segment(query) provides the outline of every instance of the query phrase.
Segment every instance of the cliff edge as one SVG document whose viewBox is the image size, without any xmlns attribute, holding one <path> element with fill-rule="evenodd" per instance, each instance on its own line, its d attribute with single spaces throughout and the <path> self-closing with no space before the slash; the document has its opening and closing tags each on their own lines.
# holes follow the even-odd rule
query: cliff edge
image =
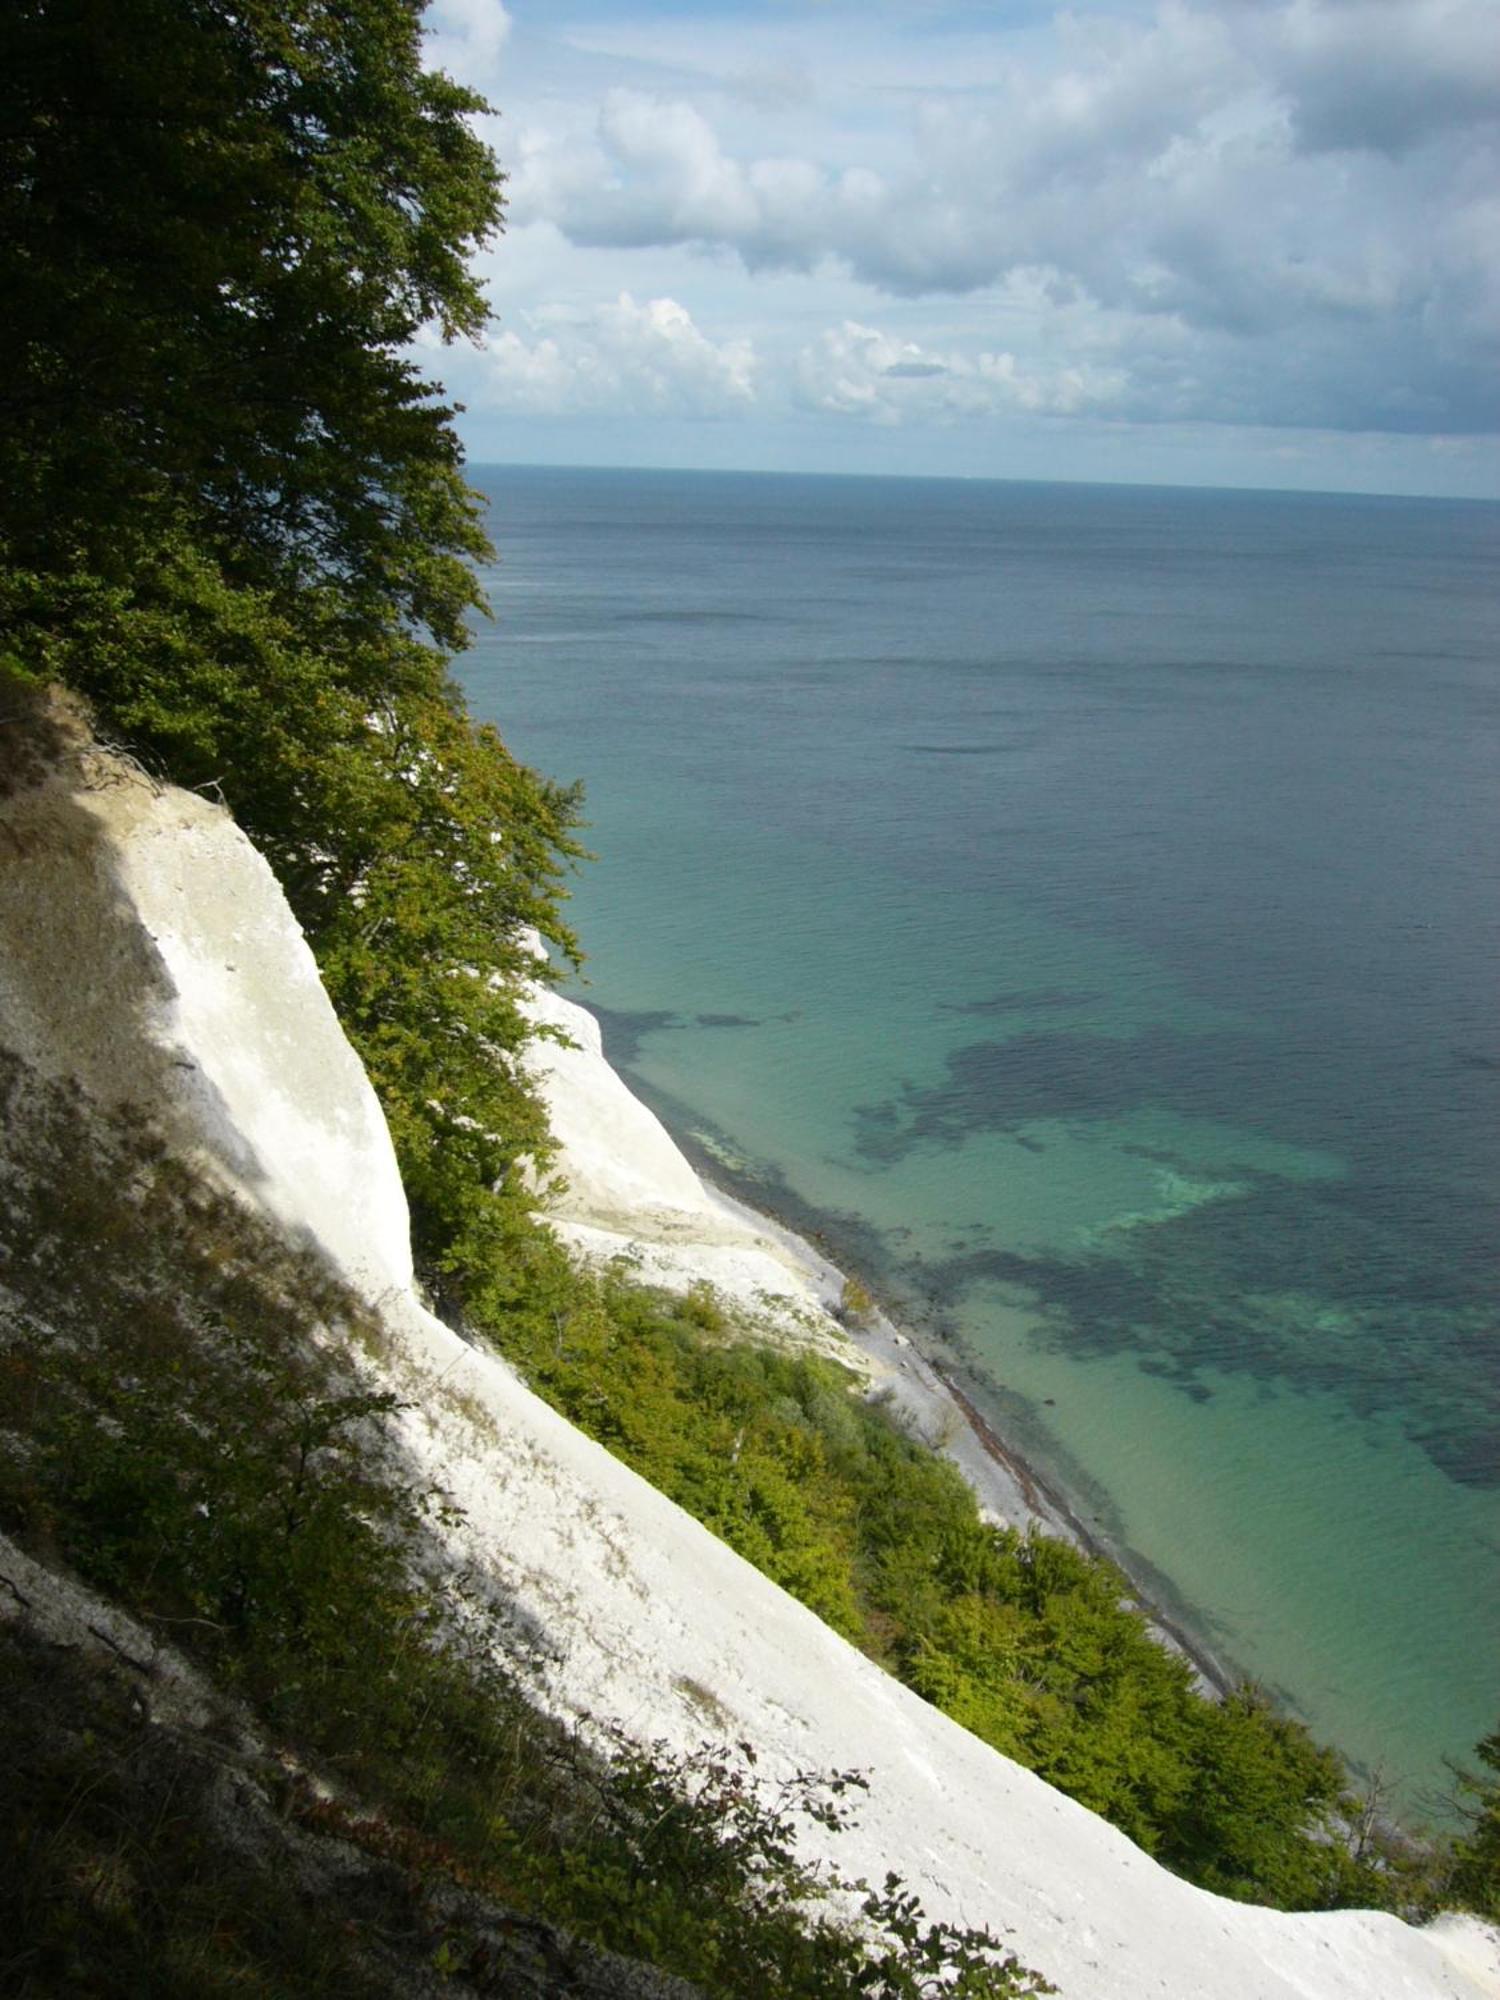
<svg viewBox="0 0 1500 2000">
<path fill-rule="evenodd" d="M 380 1109 L 323 993 L 311 955 L 268 868 L 226 815 L 208 801 L 153 784 L 67 727 L 44 766 L 11 776 L 0 802 L 0 1040 L 41 1076 L 76 1080 L 99 1104 L 136 1106 L 206 1173 L 267 1216 L 298 1247 L 312 1247 L 372 1304 L 386 1335 L 372 1370 L 403 1399 L 403 1441 L 463 1509 L 443 1526 L 446 1560 L 482 1578 L 511 1609 L 545 1705 L 564 1717 L 614 1717 L 633 1735 L 688 1750 L 708 1736 L 750 1743 L 764 1772 L 859 1768 L 871 1783 L 857 1829 L 838 1838 L 840 1865 L 875 1880 L 897 1870 L 936 1915 L 995 1928 L 1071 2000 L 1476 2000 L 1500 1994 L 1500 1952 L 1481 1925 L 1450 1917 L 1422 1932 L 1380 1913 L 1293 1915 L 1223 1901 L 1170 1875 L 1103 1821 L 983 1744 L 894 1681 L 528 1391 L 509 1368 L 430 1315 L 413 1290 L 404 1196 Z M 560 1015 L 589 1056 L 565 1087 L 597 1096 L 593 1194 L 606 1187 L 622 1239 L 670 1245 L 673 1223 L 638 1215 L 633 1203 L 677 1172 L 660 1143 L 652 1170 L 613 1151 L 640 1130 L 582 1020 Z M 728 1233 L 726 1254 L 765 1258 L 752 1287 L 797 1298 L 796 1277 L 775 1251 Z M 676 1210 L 695 1213 L 693 1187 L 679 1178 Z"/>
</svg>

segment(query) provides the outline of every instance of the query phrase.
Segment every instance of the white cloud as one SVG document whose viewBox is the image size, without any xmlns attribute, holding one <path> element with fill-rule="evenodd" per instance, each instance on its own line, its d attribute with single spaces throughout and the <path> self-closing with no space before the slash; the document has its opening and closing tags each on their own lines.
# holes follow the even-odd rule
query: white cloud
<svg viewBox="0 0 1500 2000">
<path fill-rule="evenodd" d="M 730 8 L 715 0 L 579 0 L 576 10 L 525 0 L 436 0 L 432 52 L 504 110 L 483 128 L 508 173 L 508 234 L 480 263 L 501 327 L 484 350 L 450 349 L 429 364 L 470 410 L 464 433 L 490 453 L 580 453 L 631 461 L 967 470 L 1174 478 L 1199 453 L 1223 452 L 1222 475 L 1276 478 L 1276 449 L 1306 450 L 1304 484 L 1428 480 L 1435 435 L 1457 491 L 1494 487 L 1498 460 L 1459 445 L 1500 429 L 1500 47 L 1493 0 L 1035 0 L 980 12 L 913 0 L 891 7 Z"/>
<path fill-rule="evenodd" d="M 1126 385 L 1122 371 L 1088 363 L 1056 365 L 1023 361 L 1012 351 L 940 352 L 859 322 L 848 321 L 825 330 L 797 354 L 791 377 L 792 395 L 805 407 L 826 414 L 861 417 L 889 427 L 912 421 L 950 424 L 1019 410 L 1034 414 L 1074 414 L 1087 407 L 1103 408 L 1119 399 Z"/>
<path fill-rule="evenodd" d="M 1087 302 L 1056 334 L 1087 341 L 1090 317 L 1111 326 L 1114 374 L 1131 373 L 1140 412 L 1221 420 L 1483 429 L 1500 423 L 1493 205 L 1500 155 L 1500 50 L 1492 0 L 1161 0 L 1150 12 L 1063 12 L 1026 35 L 949 38 L 876 21 L 858 35 L 838 11 L 808 24 L 802 45 L 786 23 L 758 68 L 783 79 L 771 115 L 750 118 L 741 80 L 757 71 L 753 37 L 722 17 L 704 35 L 658 19 L 614 24 L 606 44 L 615 81 L 586 98 L 557 93 L 509 139 L 513 218 L 551 224 L 580 251 L 704 257 L 706 286 L 728 256 L 747 271 L 844 286 L 844 319 L 863 325 L 874 300 L 1004 299 L 1020 272 L 1048 269 L 1055 297 Z M 1046 373 L 1018 361 L 1019 381 L 1073 384 L 1080 406 L 1101 397 L 1098 355 L 1075 348 Z M 697 73 L 667 55 L 707 50 Z M 863 396 L 852 376 L 838 395 Z"/>
<path fill-rule="evenodd" d="M 487 338 L 469 394 L 474 402 L 488 409 L 558 415 L 586 412 L 715 416 L 743 408 L 755 399 L 756 358 L 750 341 L 738 338 L 716 343 L 703 334 L 680 303 L 665 297 L 638 304 L 627 291 L 616 299 L 586 310 L 542 309 L 526 316 L 526 334 L 507 329 Z"/>
<path fill-rule="evenodd" d="M 512 17 L 500 0 L 432 0 L 425 18 L 426 35 L 425 50 L 427 62 L 482 90 L 494 84 L 504 50 L 511 35 Z"/>
<path fill-rule="evenodd" d="M 510 191 L 511 212 L 519 223 L 552 221 L 573 241 L 585 247 L 659 247 L 682 244 L 733 249 L 750 268 L 808 269 L 826 255 L 837 254 L 840 239 L 880 212 L 888 196 L 883 181 L 866 169 L 827 174 L 806 159 L 768 155 L 740 161 L 728 155 L 708 117 L 691 103 L 623 88 L 610 89 L 599 106 L 593 131 L 586 136 L 564 126 L 524 138 Z"/>
</svg>

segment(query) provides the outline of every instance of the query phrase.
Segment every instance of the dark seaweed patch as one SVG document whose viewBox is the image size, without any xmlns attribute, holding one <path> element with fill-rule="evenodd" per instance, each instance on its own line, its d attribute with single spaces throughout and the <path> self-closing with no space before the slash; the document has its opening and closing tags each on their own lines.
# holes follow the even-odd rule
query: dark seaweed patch
<svg viewBox="0 0 1500 2000">
<path fill-rule="evenodd" d="M 1040 1120 L 1114 1120 L 1147 1105 L 1169 1105 L 1190 1117 L 1214 1117 L 1254 1126 L 1256 1107 L 1281 1100 L 1262 1072 L 1270 1058 L 1268 1045 L 1251 1037 L 1222 1032 L 1186 1034 L 1155 1025 L 1127 1038 L 1047 1030 L 965 1045 L 946 1056 L 946 1075 L 933 1086 L 903 1085 L 898 1098 L 856 1109 L 855 1148 L 868 1158 L 888 1163 L 924 1146 L 959 1146 L 972 1134 L 985 1131 L 1011 1132 Z"/>
<path fill-rule="evenodd" d="M 1010 989 L 975 1001 L 938 1003 L 940 1011 L 964 1015 L 989 1016 L 1017 1013 L 1078 1009 L 1098 1002 L 1105 997 L 1100 991 L 1052 987 L 1029 989 Z"/>
<path fill-rule="evenodd" d="M 614 1067 L 630 1067 L 639 1059 L 643 1042 L 649 1035 L 686 1026 L 683 1017 L 671 1011 L 657 1010 L 634 1011 L 610 1009 L 591 1003 L 590 1009 L 600 1021 L 606 1055 Z"/>
<path fill-rule="evenodd" d="M 971 1250 L 923 1265 L 921 1278 L 936 1306 L 948 1312 L 975 1286 L 993 1285 L 1028 1295 L 1041 1306 L 1040 1338 L 1059 1351 L 1084 1359 L 1123 1355 L 1198 1401 L 1208 1394 L 1204 1372 L 1241 1374 L 1269 1384 L 1334 1393 L 1362 1418 L 1395 1418 L 1449 1479 L 1473 1487 L 1500 1486 L 1500 1378 L 1483 1360 L 1500 1352 L 1500 1333 L 1478 1255 L 1441 1257 L 1441 1245 L 1399 1240 L 1369 1210 L 1381 1192 L 1357 1181 L 1306 1183 L 1264 1174 L 1244 1174 L 1240 1192 L 1118 1233 L 1108 1250 L 1069 1256 L 1027 1255 L 995 1247 Z"/>
</svg>

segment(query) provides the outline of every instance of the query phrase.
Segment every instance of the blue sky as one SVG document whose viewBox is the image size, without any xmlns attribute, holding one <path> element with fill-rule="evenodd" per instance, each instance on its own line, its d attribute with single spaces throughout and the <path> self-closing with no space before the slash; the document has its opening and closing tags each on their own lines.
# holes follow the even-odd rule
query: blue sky
<svg viewBox="0 0 1500 2000">
<path fill-rule="evenodd" d="M 498 107 L 485 129 L 508 174 L 508 232 L 483 261 L 496 321 L 483 345 L 432 354 L 431 368 L 466 406 L 461 424 L 472 459 L 1172 482 L 1500 496 L 1500 6 L 1489 0 L 1028 0 L 956 8 L 934 0 L 433 0 L 429 55 Z"/>
</svg>

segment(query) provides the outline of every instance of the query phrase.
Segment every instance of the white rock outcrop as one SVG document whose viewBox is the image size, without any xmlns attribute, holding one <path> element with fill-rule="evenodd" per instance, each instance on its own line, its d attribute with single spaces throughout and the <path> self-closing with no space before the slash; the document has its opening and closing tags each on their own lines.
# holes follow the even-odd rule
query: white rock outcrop
<svg viewBox="0 0 1500 2000">
<path fill-rule="evenodd" d="M 1290 1915 L 1223 1902 L 1170 1876 L 1106 1824 L 972 1737 L 890 1679 L 525 1389 L 509 1371 L 426 1313 L 410 1289 L 402 1194 L 379 1109 L 320 989 L 311 957 L 267 869 L 218 809 L 85 758 L 68 776 L 1 802 L 0 1036 L 50 1074 L 76 1076 L 101 1097 L 144 1101 L 201 1160 L 326 1256 L 383 1310 L 411 1448 L 468 1511 L 454 1531 L 454 1558 L 489 1576 L 536 1641 L 547 1699 L 566 1712 L 612 1716 L 643 1739 L 747 1738 L 765 1769 L 860 1767 L 872 1784 L 860 1827 L 832 1844 L 843 1868 L 877 1878 L 895 1868 L 937 1914 L 993 1925 L 1070 2000 L 1468 2000 L 1500 1995 L 1500 1962 L 1492 1935 L 1463 1919 L 1419 1931 L 1381 1914 Z M 567 1087 L 599 1092 L 595 1152 L 570 1163 L 608 1196 L 629 1237 L 632 1190 L 676 1188 L 688 1213 L 695 1198 L 658 1144 L 651 1169 L 613 1153 L 643 1130 L 594 1054 Z"/>
<path fill-rule="evenodd" d="M 552 1178 L 561 1185 L 546 1204 L 553 1228 L 577 1253 L 601 1264 L 621 1257 L 646 1281 L 680 1292 L 704 1284 L 757 1318 L 769 1334 L 834 1353 L 850 1367 L 863 1368 L 866 1362 L 830 1313 L 842 1290 L 842 1274 L 799 1239 L 704 1183 L 654 1113 L 633 1094 L 605 1059 L 599 1022 L 587 1010 L 548 988 L 537 988 L 528 1006 L 534 1020 L 567 1040 L 539 1039 L 528 1052 L 528 1064 L 544 1098 L 558 1150 Z"/>
</svg>

